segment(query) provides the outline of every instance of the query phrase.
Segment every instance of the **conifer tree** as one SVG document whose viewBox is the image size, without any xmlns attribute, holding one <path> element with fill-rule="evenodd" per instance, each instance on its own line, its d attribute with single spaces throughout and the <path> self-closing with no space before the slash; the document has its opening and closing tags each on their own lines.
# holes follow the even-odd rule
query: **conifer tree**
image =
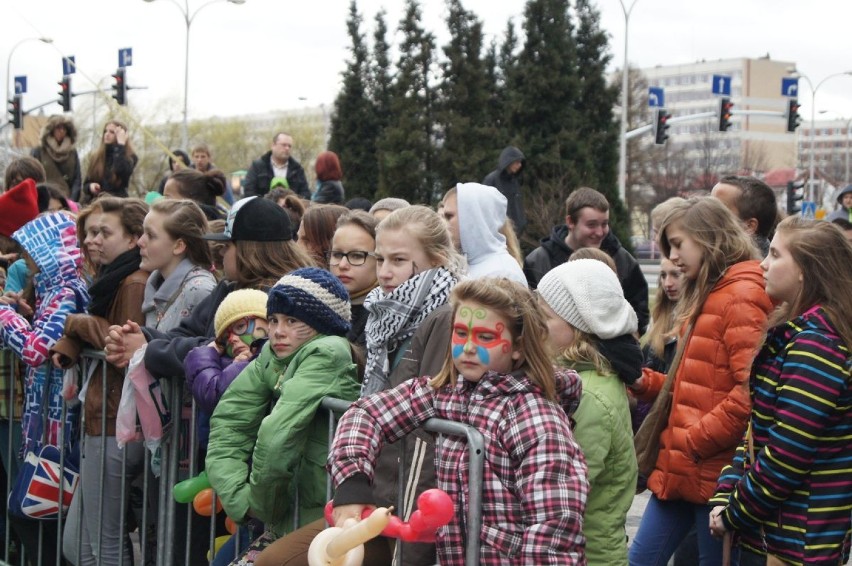
<svg viewBox="0 0 852 566">
<path fill-rule="evenodd" d="M 483 54 L 483 35 L 482 24 L 475 14 L 465 9 L 460 0 L 448 0 L 449 15 L 446 22 L 450 33 L 450 42 L 442 48 L 446 58 L 441 65 L 442 75 L 439 106 L 437 114 L 442 141 L 439 163 L 440 180 L 444 189 L 454 186 L 456 182 L 479 181 L 491 168 L 501 147 L 494 147 L 500 143 L 489 108 L 490 97 L 496 86 L 490 77 Z"/>
<path fill-rule="evenodd" d="M 350 51 L 350 59 L 343 74 L 343 87 L 336 97 L 332 119 L 329 149 L 338 154 L 344 173 L 344 183 L 347 199 L 359 196 L 373 199 L 378 180 L 378 165 L 376 149 L 376 143 L 379 133 L 379 125 L 374 104 L 368 97 L 369 69 L 368 52 L 361 29 L 362 18 L 357 9 L 356 1 L 352 0 L 349 7 L 349 16 L 347 22 L 347 30 L 351 42 Z"/>
<path fill-rule="evenodd" d="M 390 88 L 388 119 L 379 140 L 380 176 L 377 196 L 393 196 L 403 198 L 413 203 L 432 203 L 440 191 L 436 181 L 435 154 L 433 141 L 434 107 L 434 93 L 430 68 L 434 58 L 434 36 L 420 25 L 421 12 L 418 0 L 407 0 L 405 13 L 398 29 L 403 37 L 396 66 L 395 80 Z"/>
</svg>

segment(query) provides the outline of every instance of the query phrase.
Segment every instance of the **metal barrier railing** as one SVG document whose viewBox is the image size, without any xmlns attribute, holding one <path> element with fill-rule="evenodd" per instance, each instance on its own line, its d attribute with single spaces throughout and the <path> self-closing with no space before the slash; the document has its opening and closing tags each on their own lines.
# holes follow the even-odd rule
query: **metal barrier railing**
<svg viewBox="0 0 852 566">
<path fill-rule="evenodd" d="M 105 504 L 102 490 L 95 510 L 91 510 L 97 517 L 96 553 L 101 557 L 104 543 L 104 528 L 110 520 L 118 531 L 118 555 L 116 563 L 122 566 L 128 563 L 125 557 L 129 554 L 131 563 L 165 566 L 198 564 L 207 561 L 191 555 L 194 518 L 191 505 L 177 503 L 172 496 L 172 488 L 179 480 L 195 476 L 199 469 L 196 428 L 197 412 L 194 399 L 188 419 L 188 431 L 182 433 L 181 419 L 185 396 L 183 378 L 172 379 L 164 389 L 173 420 L 164 431 L 161 447 L 161 475 L 157 479 L 151 472 L 151 454 L 143 447 L 142 463 L 128 460 L 128 449 L 122 450 L 120 455 L 119 494 L 120 502 L 117 516 L 105 517 Z M 432 418 L 423 427 L 427 432 L 459 436 L 467 439 L 470 471 L 469 506 L 467 517 L 468 531 L 476 535 L 467 537 L 466 564 L 479 564 L 479 534 L 481 527 L 481 502 L 484 456 L 484 439 L 478 431 L 469 425 Z M 63 531 L 69 518 L 63 512 L 55 523 L 57 530 L 55 541 L 46 536 L 47 521 L 39 521 L 36 564 L 46 564 L 42 554 L 53 545 L 57 564 L 61 564 L 64 543 L 78 558 L 83 553 L 84 543 L 82 533 L 87 512 L 81 501 L 72 505 L 77 528 L 75 541 L 65 541 Z M 98 473 L 98 481 L 103 491 L 107 477 L 107 444 L 101 440 L 96 470 L 85 461 L 86 441 L 95 442 L 98 437 L 85 435 L 85 416 L 81 410 L 79 461 L 80 475 L 77 491 L 81 490 L 85 474 Z M 82 376 L 93 376 L 96 371 L 101 379 L 101 415 L 107 414 L 108 372 L 102 351 L 83 350 L 79 366 Z M 127 554 L 124 547 L 128 544 L 128 495 L 132 485 L 141 476 L 141 516 L 138 520 L 138 539 Z M 0 400 L 7 410 L 4 416 L 13 416 L 8 421 L 6 463 L 16 458 L 15 423 L 20 424 L 19 414 L 13 411 L 20 392 L 10 386 L 5 400 Z M 320 406 L 329 412 L 329 443 L 333 439 L 338 414 L 345 412 L 351 402 L 326 397 Z M 3 564 L 27 564 L 25 548 L 19 548 L 18 561 L 12 562 L 10 542 L 14 533 L 7 516 L 3 554 Z M 0 368 L 9 368 L 11 379 L 24 383 L 16 356 L 10 351 L 0 349 Z M 178 511 L 181 505 L 186 511 L 184 546 L 180 554 L 175 545 Z M 217 531 L 215 514 L 209 520 L 207 547 L 212 558 Z M 156 555 L 152 552 L 149 528 L 155 521 Z M 107 438 L 107 419 L 101 419 L 100 438 Z M 294 529 L 299 527 L 298 502 L 294 506 Z M 7 476 L 6 492 L 12 491 L 12 473 Z M 181 446 L 189 452 L 186 461 L 181 463 Z M 326 493 L 329 499 L 333 496 L 330 477 Z M 66 454 L 62 449 L 60 467 L 64 466 Z M 90 452 L 95 453 L 96 446 L 89 446 Z M 65 446 L 60 435 L 59 446 Z M 400 493 L 400 512 L 403 507 Z"/>
</svg>

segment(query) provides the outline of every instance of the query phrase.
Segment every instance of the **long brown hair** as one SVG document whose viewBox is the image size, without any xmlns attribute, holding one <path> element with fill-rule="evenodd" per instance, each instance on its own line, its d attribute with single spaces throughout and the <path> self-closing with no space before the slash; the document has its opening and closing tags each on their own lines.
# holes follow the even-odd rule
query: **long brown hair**
<svg viewBox="0 0 852 566">
<path fill-rule="evenodd" d="M 151 206 L 150 211 L 164 215 L 163 228 L 172 240 L 183 240 L 186 245 L 185 256 L 195 265 L 209 268 L 212 264 L 212 254 L 209 246 L 203 237 L 208 230 L 208 225 L 206 217 L 200 208 L 194 201 L 186 199 L 175 200 L 171 199 L 160 199 Z"/>
<path fill-rule="evenodd" d="M 685 279 L 680 300 L 676 309 L 678 325 L 694 322 L 713 288 L 728 268 L 737 263 L 758 258 L 758 252 L 749 236 L 744 230 L 741 223 L 719 200 L 709 197 L 695 197 L 673 204 L 664 218 L 659 228 L 659 244 L 664 255 L 670 258 L 671 252 L 667 231 L 675 224 L 686 233 L 702 251 L 702 262 L 695 280 Z"/>
<path fill-rule="evenodd" d="M 272 287 L 280 277 L 298 268 L 316 265 L 308 253 L 303 250 L 291 240 L 271 242 L 238 240 L 233 243 L 236 247 L 236 266 L 238 273 L 238 279 L 235 283 L 237 288 L 265 288 Z"/>
<path fill-rule="evenodd" d="M 547 329 L 546 320 L 532 293 L 524 286 L 504 278 L 486 278 L 463 281 L 454 287 L 450 300 L 453 307 L 453 319 L 462 301 L 475 303 L 494 311 L 509 322 L 509 330 L 512 336 L 513 348 L 520 350 L 521 354 L 519 369 L 523 370 L 527 378 L 541 389 L 544 396 L 551 401 L 557 401 L 556 386 L 553 365 L 546 347 Z M 432 386 L 437 389 L 445 385 L 454 383 L 458 374 L 454 365 L 451 350 L 449 350 L 443 366 L 431 382 Z"/>
<path fill-rule="evenodd" d="M 106 166 L 106 151 L 107 145 L 101 141 L 101 143 L 91 156 L 85 177 L 100 183 L 104 178 Z M 129 159 L 135 154 L 129 136 L 124 146 L 124 154 Z M 104 125 L 102 132 L 102 139 L 103 141 L 103 134 L 106 130 L 107 126 L 111 125 L 121 127 L 126 131 L 127 127 L 123 122 L 116 120 L 111 120 Z M 113 171 L 112 178 L 107 180 L 114 186 L 118 186 L 118 179 Z"/>
<path fill-rule="evenodd" d="M 307 241 L 312 245 L 314 262 L 328 270 L 327 255 L 331 248 L 332 239 L 336 228 L 338 219 L 349 211 L 346 207 L 332 204 L 313 204 L 305 211 L 301 219 L 302 227 Z"/>
<path fill-rule="evenodd" d="M 783 235 L 787 240 L 787 247 L 797 265 L 804 275 L 802 287 L 794 301 L 782 304 L 770 318 L 769 325 L 773 326 L 800 315 L 813 306 L 820 305 L 829 316 L 840 337 L 848 348 L 852 348 L 852 267 L 852 245 L 837 227 L 828 222 L 803 219 L 799 216 L 791 216 L 784 219 L 776 228 L 775 235 Z"/>
</svg>

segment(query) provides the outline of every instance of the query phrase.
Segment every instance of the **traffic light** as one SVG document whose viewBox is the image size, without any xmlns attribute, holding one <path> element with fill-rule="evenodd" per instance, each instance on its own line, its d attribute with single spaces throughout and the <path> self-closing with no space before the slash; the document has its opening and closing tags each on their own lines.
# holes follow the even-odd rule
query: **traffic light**
<svg viewBox="0 0 852 566">
<path fill-rule="evenodd" d="M 660 145 L 664 145 L 669 136 L 666 134 L 666 130 L 670 127 L 667 123 L 672 116 L 671 114 L 667 113 L 666 109 L 662 108 L 657 108 L 655 114 L 654 132 L 655 140 L 655 144 Z"/>
<path fill-rule="evenodd" d="M 804 181 L 791 181 L 787 183 L 787 191 L 786 193 L 787 197 L 786 210 L 788 215 L 798 214 L 801 210 L 799 203 L 804 197 Z"/>
<path fill-rule="evenodd" d="M 24 114 L 22 104 L 22 96 L 19 94 L 15 94 L 12 100 L 9 101 L 10 108 L 9 106 L 10 121 L 13 125 L 14 129 L 19 130 L 23 128 L 23 116 Z"/>
<path fill-rule="evenodd" d="M 798 111 L 800 107 L 796 98 L 790 98 L 788 102 L 787 110 L 785 115 L 787 120 L 786 131 L 791 133 L 794 132 L 799 125 L 801 121 Z"/>
<path fill-rule="evenodd" d="M 719 111 L 719 117 L 718 130 L 721 132 L 725 132 L 731 127 L 732 109 L 734 103 L 727 97 L 720 98 Z"/>
<path fill-rule="evenodd" d="M 64 112 L 72 112 L 72 100 L 71 81 L 71 77 L 66 75 L 62 79 L 59 83 L 60 89 L 59 93 L 60 97 L 59 102 Z"/>
<path fill-rule="evenodd" d="M 127 86 L 126 81 L 125 68 L 118 68 L 115 74 L 111 76 L 116 80 L 112 87 L 115 92 L 113 98 L 117 101 L 119 105 L 126 105 Z"/>
</svg>

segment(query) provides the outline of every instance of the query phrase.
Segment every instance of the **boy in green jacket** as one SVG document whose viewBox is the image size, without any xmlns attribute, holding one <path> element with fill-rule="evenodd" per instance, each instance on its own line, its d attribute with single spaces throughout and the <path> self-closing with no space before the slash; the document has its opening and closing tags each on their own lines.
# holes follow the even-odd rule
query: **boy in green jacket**
<svg viewBox="0 0 852 566">
<path fill-rule="evenodd" d="M 240 524 L 253 517 L 263 522 L 266 530 L 248 551 L 253 554 L 293 528 L 292 518 L 298 495 L 299 527 L 321 518 L 326 500 L 326 463 L 328 452 L 328 423 L 326 413 L 319 411 L 321 400 L 327 396 L 351 400 L 357 399 L 360 387 L 350 345 L 345 337 L 350 328 L 350 305 L 346 289 L 330 272 L 316 268 L 302 268 L 282 277 L 270 291 L 267 307 L 269 338 L 258 357 L 245 368 L 224 393 L 212 416 L 206 467 L 210 483 L 220 498 L 227 515 Z M 246 555 L 244 559 L 250 564 L 254 557 Z"/>
</svg>

